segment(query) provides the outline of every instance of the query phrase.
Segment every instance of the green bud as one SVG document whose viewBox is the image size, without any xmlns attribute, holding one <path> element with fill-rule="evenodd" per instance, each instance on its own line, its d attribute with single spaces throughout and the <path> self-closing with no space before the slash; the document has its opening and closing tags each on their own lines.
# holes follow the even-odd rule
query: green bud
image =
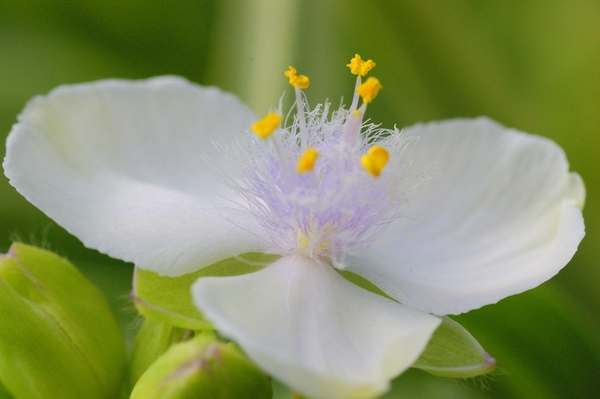
<svg viewBox="0 0 600 399">
<path fill-rule="evenodd" d="M 198 399 L 202 398 L 221 399 L 268 399 L 272 398 L 272 388 L 268 377 L 264 374 L 246 358 L 234 344 L 219 342 L 213 334 L 205 332 L 188 341 L 173 345 L 167 352 L 158 358 L 142 376 L 133 390 L 131 399 Z"/>
<path fill-rule="evenodd" d="M 171 325 L 154 321 L 149 319 L 145 319 L 137 334 L 134 343 L 130 361 L 129 378 L 130 387 L 134 386 L 141 376 L 157 358 L 166 352 L 172 345 L 189 339 L 193 337 L 193 331 L 176 327 Z"/>
<path fill-rule="evenodd" d="M 0 379 L 8 391 L 17 399 L 33 398 L 56 399 L 78 398 L 99 399 L 119 397 L 125 366 L 125 349 L 122 334 L 103 294 L 79 273 L 72 264 L 50 252 L 22 244 L 13 244 L 7 255 L 0 255 L 0 351 Z"/>
<path fill-rule="evenodd" d="M 13 396 L 8 392 L 4 386 L 0 383 L 0 399 L 13 399 Z"/>
</svg>

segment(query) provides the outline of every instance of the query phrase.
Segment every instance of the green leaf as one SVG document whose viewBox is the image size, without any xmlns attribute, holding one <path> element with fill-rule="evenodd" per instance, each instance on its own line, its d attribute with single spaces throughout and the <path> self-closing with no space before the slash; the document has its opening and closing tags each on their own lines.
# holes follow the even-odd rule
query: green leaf
<svg viewBox="0 0 600 399">
<path fill-rule="evenodd" d="M 270 379 L 248 360 L 233 343 L 227 343 L 219 342 L 213 334 L 205 332 L 188 341 L 173 345 L 165 354 L 158 358 L 142 376 L 131 394 L 131 399 L 188 399 L 199 398 L 238 399 L 269 399 L 273 396 Z"/>
<path fill-rule="evenodd" d="M 463 327 L 458 323 L 447 317 L 442 317 L 442 323 L 435 332 L 432 338 L 418 360 L 411 366 L 420 369 L 436 376 L 454 378 L 469 378 L 488 373 L 494 370 L 496 366 L 496 360 L 489 356 L 473 336 Z"/>
<path fill-rule="evenodd" d="M 125 369 L 125 351 L 123 338 L 106 300 L 100 291 L 84 278 L 75 267 L 65 260 L 50 252 L 22 244 L 14 244 L 7 255 L 0 256 L 0 346 L 0 378 L 8 391 L 18 398 L 105 398 L 118 396 Z"/>
<path fill-rule="evenodd" d="M 195 330 L 213 329 L 212 325 L 205 320 L 192 301 L 190 286 L 199 278 L 210 276 L 232 276 L 246 274 L 259 270 L 279 258 L 278 255 L 259 253 L 247 253 L 223 260 L 192 273 L 177 277 L 161 276 L 157 273 L 137 268 L 134 275 L 134 288 L 132 296 L 138 311 L 148 319 L 172 325 L 180 328 Z"/>
</svg>

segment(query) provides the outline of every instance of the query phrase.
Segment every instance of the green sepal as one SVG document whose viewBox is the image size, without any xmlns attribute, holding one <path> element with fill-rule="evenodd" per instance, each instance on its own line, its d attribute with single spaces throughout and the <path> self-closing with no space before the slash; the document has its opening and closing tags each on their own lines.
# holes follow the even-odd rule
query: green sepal
<svg viewBox="0 0 600 399">
<path fill-rule="evenodd" d="M 183 329 L 200 330 L 213 329 L 212 325 L 206 321 L 192 302 L 191 291 L 191 285 L 199 278 L 209 276 L 232 276 L 246 274 L 259 270 L 278 259 L 278 255 L 259 253 L 246 253 L 238 256 L 229 258 L 203 268 L 195 272 L 176 277 L 161 276 L 157 273 L 137 268 L 135 270 L 132 297 L 140 314 L 151 320 L 172 325 Z"/>
<path fill-rule="evenodd" d="M 389 296 L 378 287 L 363 277 L 357 274 L 347 270 L 339 269 L 335 269 L 339 274 L 353 284 L 366 290 L 371 292 L 382 296 L 395 301 L 394 299 Z"/>
<path fill-rule="evenodd" d="M 135 339 L 130 360 L 129 377 L 130 387 L 133 387 L 144 373 L 156 359 L 166 352 L 172 345 L 184 341 L 193 337 L 193 331 L 172 326 L 167 324 L 145 319 L 138 332 Z"/>
<path fill-rule="evenodd" d="M 496 366 L 496 360 L 489 356 L 473 336 L 463 327 L 458 323 L 447 317 L 441 317 L 442 323 L 435 332 L 425 350 L 412 367 L 421 369 L 435 376 L 454 378 L 469 378 L 488 373 L 494 370 Z M 350 282 L 364 289 L 392 300 L 388 295 L 365 278 L 347 270 L 335 270 Z"/>
<path fill-rule="evenodd" d="M 0 255 L 0 350 L 0 378 L 8 391 L 16 398 L 39 398 L 50 399 L 118 397 L 125 370 L 125 347 L 122 334 L 103 294 L 94 286 L 71 264 L 53 253 L 37 248 L 21 244 L 14 244 L 7 255 Z"/>
<path fill-rule="evenodd" d="M 454 378 L 469 378 L 492 372 L 496 366 L 496 360 L 489 356 L 473 336 L 463 327 L 458 323 L 447 317 L 441 317 L 442 323 L 435 332 L 425 350 L 412 367 L 421 369 L 435 376 Z"/>
<path fill-rule="evenodd" d="M 197 398 L 232 399 L 271 399 L 273 394 L 270 379 L 247 359 L 233 343 L 227 343 L 219 342 L 214 335 L 209 332 L 205 332 L 189 340 L 172 346 L 167 352 L 158 358 L 142 376 L 134 388 L 130 399 L 193 399 Z"/>
</svg>

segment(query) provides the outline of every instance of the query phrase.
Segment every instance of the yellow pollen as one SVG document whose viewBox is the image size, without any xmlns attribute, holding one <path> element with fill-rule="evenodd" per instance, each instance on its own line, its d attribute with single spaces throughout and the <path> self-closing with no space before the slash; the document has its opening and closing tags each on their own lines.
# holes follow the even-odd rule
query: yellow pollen
<svg viewBox="0 0 600 399">
<path fill-rule="evenodd" d="M 364 76 L 372 69 L 377 65 L 371 60 L 365 61 L 357 54 L 355 54 L 355 57 L 351 59 L 350 64 L 346 64 L 350 69 L 352 74 L 357 75 Z"/>
<path fill-rule="evenodd" d="M 284 75 L 289 78 L 289 82 L 292 86 L 297 87 L 301 89 L 305 89 L 309 87 L 310 81 L 308 77 L 304 75 L 297 76 L 297 72 L 296 69 L 291 66 L 289 66 L 289 70 L 284 72 Z"/>
<path fill-rule="evenodd" d="M 307 172 L 313 170 L 316 161 L 319 155 L 319 153 L 311 147 L 308 147 L 304 153 L 299 159 L 298 162 L 297 171 L 299 174 Z"/>
<path fill-rule="evenodd" d="M 364 103 L 371 103 L 376 96 L 378 92 L 382 87 L 378 79 L 374 78 L 375 77 L 370 77 L 356 89 L 357 92 L 361 97 Z"/>
<path fill-rule="evenodd" d="M 271 112 L 266 116 L 262 119 L 254 123 L 251 128 L 254 133 L 259 136 L 263 140 L 269 137 L 279 126 L 281 120 L 281 116 L 274 112 Z"/>
<path fill-rule="evenodd" d="M 361 157 L 361 163 L 366 170 L 373 176 L 378 177 L 384 168 L 387 163 L 389 158 L 389 153 L 383 146 L 375 145 L 369 149 L 367 153 Z"/>
</svg>

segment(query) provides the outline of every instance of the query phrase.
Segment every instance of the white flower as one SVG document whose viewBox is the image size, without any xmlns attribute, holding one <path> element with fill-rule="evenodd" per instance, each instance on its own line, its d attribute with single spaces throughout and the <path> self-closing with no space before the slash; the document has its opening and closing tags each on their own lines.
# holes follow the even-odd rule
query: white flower
<svg viewBox="0 0 600 399">
<path fill-rule="evenodd" d="M 357 109 L 358 95 L 349 110 L 339 109 L 328 118 L 328 105 L 310 111 L 299 89 L 309 82 L 295 81 L 298 110 L 281 129 L 276 115 L 254 130 L 265 134 L 265 140 L 250 132 L 249 112 L 234 96 L 171 76 L 141 81 L 110 80 L 59 88 L 30 102 L 9 135 L 4 169 L 16 190 L 90 247 L 165 275 L 178 276 L 248 251 L 280 254 L 282 258 L 258 272 L 240 276 L 201 278 L 193 287 L 194 300 L 208 319 L 225 335 L 235 340 L 262 369 L 308 396 L 334 398 L 368 398 L 387 390 L 390 380 L 417 360 L 440 321 L 435 315 L 456 314 L 486 305 L 536 286 L 553 276 L 570 260 L 585 232 L 581 213 L 585 192 L 580 176 L 570 172 L 563 152 L 553 141 L 507 129 L 486 118 L 453 120 L 413 126 L 400 132 L 362 123 L 366 105 Z M 336 273 L 335 268 L 344 268 L 368 279 L 397 302 L 359 288 Z M 367 103 L 376 92 L 360 94 Z"/>
</svg>

